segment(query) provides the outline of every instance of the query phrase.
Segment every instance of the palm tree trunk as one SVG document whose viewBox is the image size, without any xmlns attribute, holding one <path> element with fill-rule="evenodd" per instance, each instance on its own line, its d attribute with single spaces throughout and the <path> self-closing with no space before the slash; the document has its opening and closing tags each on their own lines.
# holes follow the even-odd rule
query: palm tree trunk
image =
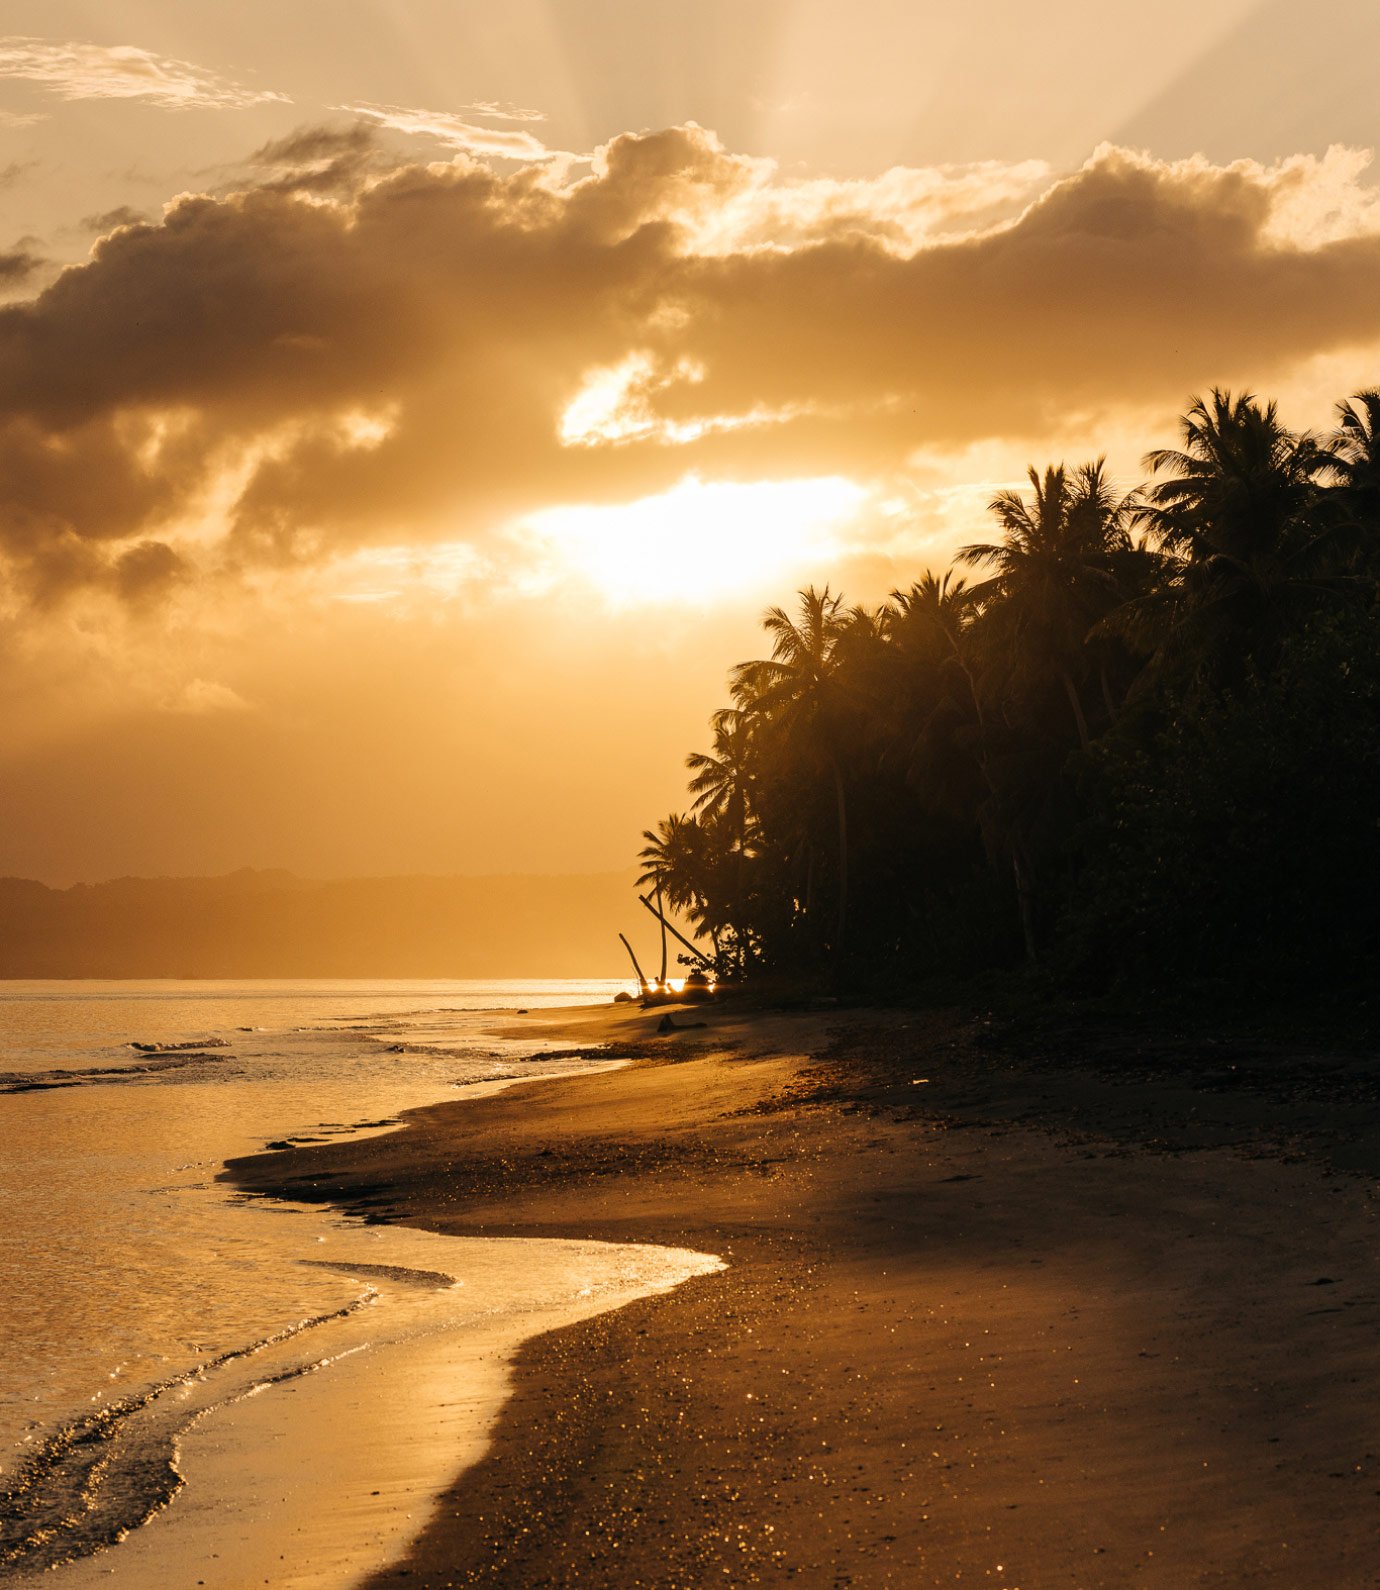
<svg viewBox="0 0 1380 1590">
<path fill-rule="evenodd" d="M 1081 747 L 1085 752 L 1089 748 L 1090 738 L 1082 704 L 1073 680 L 1066 669 L 1059 669 L 1059 675 L 1068 697 L 1076 722 Z"/>
<path fill-rule="evenodd" d="M 1034 893 L 1029 873 L 1023 861 L 1020 846 L 1013 839 L 1009 851 L 1027 961 L 1031 965 L 1037 964 L 1038 952 L 1035 924 Z M 979 724 L 979 767 L 989 795 L 995 797 L 996 785 L 991 773 L 986 744 L 986 722 L 974 679 L 964 665 Z M 1086 747 L 1086 725 L 1075 692 L 1072 697 Z M 991 862 L 995 871 L 997 856 L 992 853 Z M 1065 673 L 1065 687 L 1071 687 L 1071 681 Z"/>
<path fill-rule="evenodd" d="M 661 962 L 660 971 L 660 985 L 664 988 L 667 980 L 668 962 L 667 934 L 664 920 L 662 919 L 660 929 Z M 659 883 L 656 892 L 656 901 L 658 916 L 663 912 L 662 891 Z"/>
<path fill-rule="evenodd" d="M 639 992 L 644 995 L 649 992 L 649 986 L 630 944 L 625 935 L 619 933 L 619 937 L 628 953 L 633 964 L 639 987 Z"/>
<path fill-rule="evenodd" d="M 1018 846 L 1013 845 L 1010 853 L 1027 961 L 1031 965 L 1036 964 L 1038 959 L 1034 912 L 1034 900 L 1030 877 Z"/>
<path fill-rule="evenodd" d="M 1110 722 L 1115 723 L 1117 716 L 1117 709 L 1113 700 L 1105 663 L 1099 666 L 1099 674 L 1102 694 Z"/>
<path fill-rule="evenodd" d="M 986 736 L 986 721 L 982 701 L 974 675 L 959 646 L 951 639 L 950 644 L 951 654 L 962 672 L 968 686 L 981 738 Z"/>
<path fill-rule="evenodd" d="M 748 811 L 746 796 L 738 800 L 737 815 L 737 854 L 735 868 L 735 891 L 741 925 L 738 938 L 739 977 L 746 977 L 749 960 L 749 929 L 745 870 Z"/>
<path fill-rule="evenodd" d="M 838 842 L 838 864 L 839 886 L 834 953 L 836 965 L 841 959 L 844 944 L 848 899 L 848 829 L 845 791 L 841 771 L 836 758 L 831 754 L 829 760 L 835 786 Z"/>
<path fill-rule="evenodd" d="M 744 882 L 744 845 L 741 839 L 735 861 L 735 877 L 734 892 L 735 900 L 734 923 L 737 947 L 738 971 L 741 978 L 747 971 L 747 917 Z"/>
<path fill-rule="evenodd" d="M 707 931 L 711 942 L 715 975 L 722 968 L 720 930 L 718 925 L 705 926 L 710 916 L 710 901 L 707 895 L 698 893 L 694 896 L 693 907 L 697 935 Z"/>
</svg>

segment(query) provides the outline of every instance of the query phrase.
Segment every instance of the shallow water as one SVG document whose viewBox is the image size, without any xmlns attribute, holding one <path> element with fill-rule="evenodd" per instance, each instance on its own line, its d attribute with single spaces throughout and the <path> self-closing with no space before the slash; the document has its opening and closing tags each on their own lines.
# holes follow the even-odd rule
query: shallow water
<svg viewBox="0 0 1380 1590">
<path fill-rule="evenodd" d="M 471 1242 L 345 1220 L 333 1212 L 248 1199 L 214 1179 L 225 1159 L 279 1142 L 378 1130 L 407 1108 L 464 1094 L 478 1083 L 571 1070 L 571 1059 L 540 1060 L 557 1043 L 494 1037 L 495 1011 L 608 1001 L 619 983 L 266 983 L 0 984 L 0 1183 L 0 1493 L 0 1576 L 22 1574 L 115 1539 L 182 1489 L 187 1449 L 247 1418 L 245 1400 L 271 1386 L 281 1408 L 289 1396 L 324 1397 L 300 1378 L 318 1367 L 336 1389 L 367 1368 L 332 1369 L 363 1353 L 417 1366 L 426 1352 L 449 1366 L 446 1396 L 462 1402 L 464 1353 L 454 1332 L 496 1330 L 511 1346 L 542 1316 L 606 1307 L 704 1267 L 697 1256 L 588 1244 Z M 414 1453 L 407 1495 L 417 1506 L 457 1468 L 441 1433 L 425 1476 Z M 164 1517 L 192 1519 L 205 1494 L 193 1505 L 181 1497 Z M 134 1540 L 91 1565 L 133 1560 Z M 154 1584 L 158 1570 L 147 1566 L 125 1582 Z M 193 1046 L 182 1051 L 136 1051 L 133 1044 Z M 347 1579 L 291 1579 L 285 1569 L 275 1582 L 347 1583 Z M 81 1568 L 66 1568 L 53 1583 L 80 1581 Z M 438 1333 L 452 1336 L 437 1357 Z"/>
</svg>

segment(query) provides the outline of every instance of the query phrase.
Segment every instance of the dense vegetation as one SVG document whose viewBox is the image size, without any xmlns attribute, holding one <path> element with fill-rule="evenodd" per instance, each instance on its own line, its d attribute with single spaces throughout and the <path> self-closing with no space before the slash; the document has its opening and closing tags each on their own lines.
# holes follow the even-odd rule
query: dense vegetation
<svg viewBox="0 0 1380 1590">
<path fill-rule="evenodd" d="M 1270 404 L 1217 391 L 1182 417 L 1180 446 L 1147 455 L 1148 484 L 1121 495 L 1100 463 L 1030 472 L 1030 493 L 1001 492 L 992 503 L 995 539 L 962 549 L 957 570 L 925 576 L 871 612 L 828 590 L 803 590 L 795 614 L 774 606 L 764 617 L 771 655 L 731 671 L 731 704 L 713 715 L 711 748 L 689 756 L 691 807 L 644 834 L 644 878 L 697 925 L 725 976 L 804 975 L 902 985 L 1028 963 L 1086 989 L 1219 979 L 1276 986 L 1362 977 L 1375 965 L 1380 931 L 1380 390 L 1339 405 L 1337 429 L 1326 437 L 1290 431 Z"/>
</svg>

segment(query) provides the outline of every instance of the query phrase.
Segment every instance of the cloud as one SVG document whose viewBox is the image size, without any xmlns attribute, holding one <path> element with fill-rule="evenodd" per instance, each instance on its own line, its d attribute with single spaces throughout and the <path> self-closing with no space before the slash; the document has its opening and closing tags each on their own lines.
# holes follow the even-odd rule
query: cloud
<svg viewBox="0 0 1380 1590">
<path fill-rule="evenodd" d="M 456 151 L 475 156 L 485 156 L 517 161 L 541 161 L 573 158 L 566 153 L 549 150 L 542 141 L 530 133 L 488 128 L 466 119 L 464 115 L 416 108 L 372 104 L 368 102 L 335 107 L 343 112 L 366 118 L 382 128 L 407 135 L 428 137 Z M 469 107 L 471 113 L 509 120 L 528 121 L 540 119 L 536 112 L 499 112 L 483 106 Z"/>
<path fill-rule="evenodd" d="M 135 605 L 151 602 L 165 595 L 186 576 L 188 570 L 183 558 L 170 546 L 158 540 L 144 540 L 119 553 L 113 564 L 113 581 L 116 592 L 125 602 Z"/>
<path fill-rule="evenodd" d="M 259 175 L 259 185 L 279 191 L 326 194 L 345 193 L 357 187 L 369 176 L 399 163 L 384 158 L 379 148 L 378 127 L 369 121 L 359 120 L 342 127 L 306 126 L 261 147 L 245 163 Z"/>
<path fill-rule="evenodd" d="M 1380 337 L 1380 304 L 1368 301 L 1363 282 L 1380 264 L 1380 229 L 1374 208 L 1357 194 L 1350 224 L 1319 240 L 1289 227 L 1301 186 L 1333 177 L 1324 162 L 1300 159 L 1275 168 L 1187 161 L 1167 165 L 1128 151 L 1103 149 L 1079 171 L 1052 183 L 1012 221 L 898 254 L 855 232 L 783 251 L 688 263 L 684 298 L 689 324 L 674 344 L 707 371 L 692 398 L 711 413 L 793 401 L 858 402 L 869 391 L 899 400 L 893 420 L 873 429 L 871 438 L 885 449 L 907 432 L 912 441 L 1041 431 L 1069 410 L 1168 401 L 1212 380 L 1266 381 L 1317 351 Z"/>
<path fill-rule="evenodd" d="M 540 122 L 546 120 L 546 113 L 536 109 L 518 106 L 509 102 L 483 101 L 460 107 L 459 114 L 465 116 L 478 116 L 491 119 L 520 122 Z"/>
<path fill-rule="evenodd" d="M 194 678 L 178 692 L 165 700 L 163 706 L 165 711 L 196 716 L 229 713 L 242 713 L 250 710 L 249 703 L 232 688 L 216 681 Z"/>
<path fill-rule="evenodd" d="M 150 219 L 147 213 L 128 206 L 120 206 L 112 210 L 83 217 L 79 224 L 83 230 L 99 234 L 103 234 L 121 227 L 144 223 Z"/>
<path fill-rule="evenodd" d="M 1163 161 L 1109 147 L 1062 177 L 1024 166 L 888 172 L 870 184 L 792 181 L 694 127 L 616 138 L 576 182 L 541 161 L 501 174 L 475 161 L 382 169 L 365 128 L 304 129 L 256 153 L 256 178 L 237 193 L 183 197 L 157 223 L 120 227 L 31 301 L 0 308 L 0 542 L 15 577 L 45 599 L 92 585 L 135 600 L 130 550 L 155 542 L 171 552 L 164 589 L 197 573 L 249 579 L 258 568 L 312 568 L 368 549 L 462 543 L 476 548 L 476 569 L 506 547 L 505 528 L 555 505 L 628 503 L 669 491 L 693 472 L 706 481 L 897 478 L 917 452 L 975 447 L 988 438 L 1058 436 L 1131 408 L 1171 408 L 1210 381 L 1268 385 L 1321 356 L 1380 342 L 1380 217 L 1360 159 L 1344 152 L 1269 165 Z"/>
<path fill-rule="evenodd" d="M 0 77 L 32 81 L 65 99 L 136 99 L 171 109 L 202 108 L 242 108 L 266 102 L 287 102 L 282 94 L 247 88 L 194 64 L 162 56 L 131 45 L 106 46 L 83 42 L 59 42 L 24 36 L 0 37 Z"/>
<path fill-rule="evenodd" d="M 1054 180 L 1048 164 L 1037 160 L 1009 163 L 993 161 L 916 169 L 896 166 L 871 179 L 803 178 L 784 176 L 773 159 L 743 157 L 726 150 L 714 134 L 691 123 L 683 127 L 614 140 L 594 155 L 593 170 L 598 182 L 586 187 L 584 203 L 633 202 L 642 221 L 665 218 L 682 230 L 684 250 L 700 255 L 728 255 L 756 250 L 791 250 L 817 242 L 857 237 L 904 255 L 942 236 L 991 223 L 1034 198 Z"/>
<path fill-rule="evenodd" d="M 46 264 L 46 260 L 34 251 L 26 240 L 9 250 L 0 250 L 0 288 L 9 288 L 22 285 L 31 279 Z"/>
</svg>

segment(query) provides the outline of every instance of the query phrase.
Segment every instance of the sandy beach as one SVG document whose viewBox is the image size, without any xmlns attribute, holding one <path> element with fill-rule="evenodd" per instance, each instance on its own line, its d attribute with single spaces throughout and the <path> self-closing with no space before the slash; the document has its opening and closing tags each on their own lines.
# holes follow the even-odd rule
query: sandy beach
<svg viewBox="0 0 1380 1590">
<path fill-rule="evenodd" d="M 1222 1043 L 1208 1067 L 1190 1042 L 1119 1040 L 1080 1048 L 1063 1034 L 1013 1050 L 991 1042 L 982 1020 L 892 1011 L 746 1016 L 727 1008 L 676 1016 L 707 1025 L 657 1037 L 659 1014 L 623 1009 L 523 1016 L 516 1030 L 627 1055 L 629 1066 L 413 1112 L 403 1130 L 366 1141 L 276 1152 L 231 1167 L 240 1186 L 450 1234 L 657 1242 L 723 1256 L 727 1269 L 529 1342 L 487 1452 L 442 1499 L 403 1563 L 369 1581 L 374 1586 L 998 1585 L 1018 1590 L 1057 1586 L 1365 1586 L 1380 1582 L 1380 1261 L 1376 1245 L 1374 1064 L 1367 1058 Z M 1288 1137 L 1273 1126 L 1290 1099 Z"/>
</svg>

